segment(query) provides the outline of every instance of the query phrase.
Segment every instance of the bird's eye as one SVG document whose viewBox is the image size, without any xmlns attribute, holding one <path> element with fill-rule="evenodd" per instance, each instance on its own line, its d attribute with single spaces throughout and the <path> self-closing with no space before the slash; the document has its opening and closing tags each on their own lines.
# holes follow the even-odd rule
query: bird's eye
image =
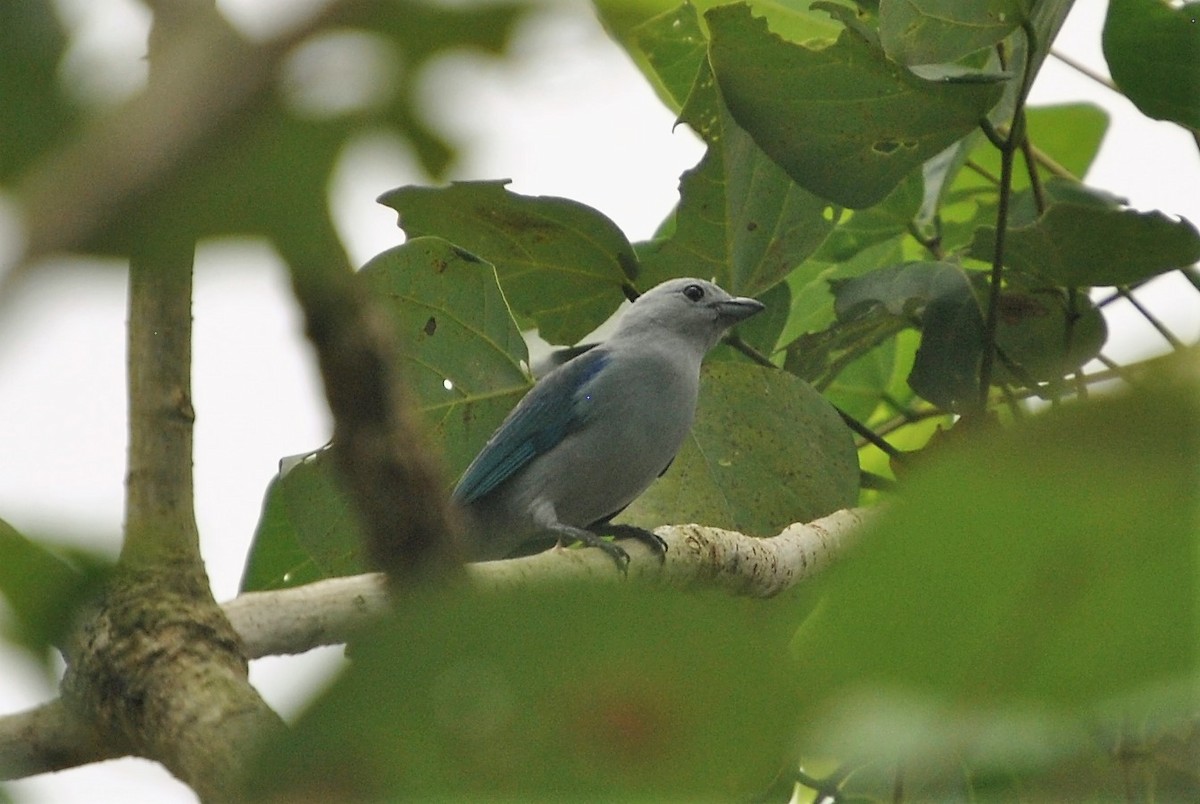
<svg viewBox="0 0 1200 804">
<path fill-rule="evenodd" d="M 685 297 L 694 302 L 700 301 L 705 295 L 703 288 L 697 284 L 690 284 L 684 288 L 682 292 Z"/>
</svg>

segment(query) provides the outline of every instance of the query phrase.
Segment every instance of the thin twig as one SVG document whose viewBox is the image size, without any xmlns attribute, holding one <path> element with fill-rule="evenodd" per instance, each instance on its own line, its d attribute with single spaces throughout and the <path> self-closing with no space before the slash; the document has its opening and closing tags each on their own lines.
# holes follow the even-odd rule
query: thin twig
<svg viewBox="0 0 1200 804">
<path fill-rule="evenodd" d="M 1144 306 L 1128 288 L 1118 288 L 1116 292 L 1123 299 L 1133 306 L 1151 326 L 1155 328 L 1174 350 L 1180 350 L 1186 348 L 1184 343 L 1167 328 L 1149 309 Z"/>
<path fill-rule="evenodd" d="M 1109 78 L 1095 71 L 1071 57 L 1053 48 L 1050 51 L 1050 55 L 1090 79 L 1110 90 L 1116 92 L 1120 91 Z"/>
</svg>

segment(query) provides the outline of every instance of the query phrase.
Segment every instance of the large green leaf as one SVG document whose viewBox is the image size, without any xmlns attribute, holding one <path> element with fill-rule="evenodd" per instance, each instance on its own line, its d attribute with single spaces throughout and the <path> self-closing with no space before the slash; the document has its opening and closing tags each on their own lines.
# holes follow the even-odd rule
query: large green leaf
<svg viewBox="0 0 1200 804">
<path fill-rule="evenodd" d="M 984 785 L 998 773 L 1021 780 L 1022 797 L 1034 800 L 1106 800 L 1122 798 L 1123 763 L 1087 764 L 1080 774 L 1056 774 L 1075 756 L 1095 757 L 1098 738 L 1145 735 L 1194 718 L 1199 665 L 1196 593 L 1200 579 L 1200 392 L 1193 378 L 1174 387 L 1155 387 L 1066 407 L 1013 430 L 995 431 L 947 450 L 907 476 L 903 494 L 864 535 L 857 552 L 828 578 L 820 611 L 801 631 L 795 647 L 804 657 L 806 753 L 874 763 L 888 773 L 900 762 L 906 790 L 935 800 L 961 796 L 965 777 Z M 1044 770 L 1043 784 L 1082 784 L 1085 794 L 1033 788 Z M 1139 741 L 1139 776 L 1157 760 L 1150 745 Z M 1190 788 L 1195 792 L 1195 764 L 1185 762 Z"/>
<path fill-rule="evenodd" d="M 860 27 L 847 28 L 834 45 L 816 50 L 787 42 L 769 31 L 765 20 L 755 18 L 746 4 L 717 7 L 706 14 L 711 33 L 710 59 L 723 97 L 737 123 L 800 185 L 825 198 L 853 209 L 871 206 L 884 198 L 911 170 L 972 131 L 1000 97 L 1001 86 L 987 81 L 933 81 L 922 79 L 888 59 Z"/>
<path fill-rule="evenodd" d="M 757 601 L 620 586 L 574 585 L 478 593 L 468 589 L 406 594 L 396 616 L 361 636 L 351 666 L 265 755 L 253 786 L 257 798 L 289 799 L 319 791 L 322 799 L 341 801 L 461 800 L 743 800 L 769 786 L 789 750 L 798 690 L 785 646 L 797 613 L 788 600 Z"/>
<path fill-rule="evenodd" d="M 668 471 L 618 519 L 649 528 L 664 524 L 692 522 L 763 536 L 773 536 L 790 523 L 808 521 L 856 503 L 859 477 L 857 458 L 850 431 L 827 401 L 801 381 L 785 372 L 746 364 L 719 362 L 704 367 L 701 396 L 693 431 Z"/>
<path fill-rule="evenodd" d="M 1200 28 L 1200 2 L 1168 3 L 1157 0 L 1110 0 L 1103 32 L 1103 50 L 1114 82 L 1144 114 L 1156 119 L 1173 121 L 1194 129 L 1200 129 Z"/>
<path fill-rule="evenodd" d="M 420 237 L 385 252 L 369 261 L 358 274 L 375 297 L 381 301 L 397 329 L 403 376 L 416 398 L 417 406 L 431 424 L 451 470 L 456 473 L 464 468 L 502 419 L 531 386 L 527 365 L 527 350 L 491 265 L 437 237 Z"/>
<path fill-rule="evenodd" d="M 731 118 L 716 92 L 710 71 L 703 66 L 680 118 L 704 137 L 709 147 L 699 166 L 684 173 L 680 183 L 680 202 L 674 214 L 674 229 L 670 237 L 643 253 L 645 284 L 651 285 L 676 276 L 715 277 L 718 283 L 735 293 L 756 296 L 783 281 L 794 268 L 818 248 L 833 229 L 841 212 L 824 200 L 800 187 L 776 165 Z"/>
<path fill-rule="evenodd" d="M 379 201 L 399 212 L 401 226 L 410 237 L 435 234 L 493 263 L 513 311 L 536 321 L 540 334 L 553 343 L 568 344 L 576 342 L 606 320 L 624 298 L 622 292 L 638 274 L 638 261 L 631 245 L 616 225 L 598 211 L 570 199 L 523 196 L 506 190 L 504 181 L 459 182 L 443 188 L 408 186 L 389 191 Z"/>
<path fill-rule="evenodd" d="M 1020 25 L 1030 0 L 989 0 L 965 3 L 960 0 L 879 0 L 879 34 L 882 45 L 890 57 L 901 64 L 914 65 L 952 62 L 971 53 L 999 42 Z"/>
<path fill-rule="evenodd" d="M 1029 225 L 1010 228 L 1005 239 L 1004 261 L 1006 265 L 1027 273 L 1040 275 L 1065 286 L 1079 287 L 1129 284 L 1200 261 L 1200 233 L 1187 219 L 1173 219 L 1157 211 L 1145 212 L 1088 202 L 1065 201 L 1051 204 L 1039 218 Z M 971 251 L 973 256 L 990 262 L 995 246 L 995 227 L 977 229 Z"/>
<path fill-rule="evenodd" d="M 360 272 L 361 279 L 384 308 L 396 328 L 402 359 L 401 370 L 453 476 L 459 474 L 531 384 L 523 364 L 527 359 L 526 348 L 499 287 L 492 266 L 436 237 L 417 238 L 372 259 Z M 284 467 L 269 488 L 242 586 L 248 590 L 301 584 L 320 578 L 365 571 L 360 553 L 361 541 L 355 516 L 339 486 L 328 453 L 318 453 Z"/>
</svg>

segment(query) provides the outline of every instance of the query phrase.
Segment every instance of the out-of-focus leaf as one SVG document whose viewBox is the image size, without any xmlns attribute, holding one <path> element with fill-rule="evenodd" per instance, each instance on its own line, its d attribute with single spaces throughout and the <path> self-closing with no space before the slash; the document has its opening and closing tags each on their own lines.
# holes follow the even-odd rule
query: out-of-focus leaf
<svg viewBox="0 0 1200 804">
<path fill-rule="evenodd" d="M 966 273 L 958 266 L 949 263 L 915 262 L 886 268 L 834 285 L 838 319 L 845 322 L 878 320 L 904 322 L 921 328 L 922 338 L 908 381 L 913 390 L 924 398 L 949 411 L 954 411 L 978 396 L 978 370 L 983 348 L 983 318 Z"/>
<path fill-rule="evenodd" d="M 257 800 L 317 796 L 326 800 L 646 800 L 745 799 L 770 785 L 788 751 L 795 726 L 795 669 L 786 652 L 786 635 L 795 625 L 796 608 L 785 600 L 741 601 L 724 596 L 649 590 L 628 586 L 575 585 L 550 588 L 534 586 L 482 594 L 465 589 L 408 594 L 394 617 L 361 636 L 352 665 L 265 755 L 252 788 Z"/>
<path fill-rule="evenodd" d="M 769 537 L 793 522 L 806 522 L 856 503 L 859 477 L 857 458 L 851 433 L 830 404 L 806 384 L 785 372 L 752 365 L 721 362 L 704 367 L 701 395 L 693 431 L 668 471 L 617 519 L 648 528 L 671 523 L 693 522 Z"/>
<path fill-rule="evenodd" d="M 65 38 L 52 5 L 41 0 L 8 0 L 0 6 L 0 96 L 3 100 L 3 111 L 0 115 L 0 182 L 7 182 L 74 128 L 78 114 L 64 95 L 59 79 L 59 67 L 65 47 Z"/>
<path fill-rule="evenodd" d="M 106 558 L 76 550 L 53 550 L 20 534 L 5 521 L 0 520 L 0 591 L 14 617 L 6 636 L 36 659 L 47 673 L 51 672 L 56 646 L 60 646 L 73 625 L 80 606 L 88 602 L 98 593 L 109 576 L 112 564 Z"/>
<path fill-rule="evenodd" d="M 386 3 L 342 3 L 321 19 L 324 27 L 289 49 L 246 41 L 213 7 L 193 16 L 193 27 L 180 35 L 189 47 L 164 47 L 151 72 L 162 77 L 121 110 L 104 110 L 110 118 L 85 128 L 82 153 L 68 151 L 32 185 L 75 181 L 84 195 L 95 190 L 86 172 L 91 163 L 106 197 L 102 208 L 89 199 L 87 230 L 67 246 L 91 252 L 126 254 L 147 229 L 177 231 L 200 237 L 247 233 L 269 237 L 288 262 L 346 260 L 327 208 L 329 179 L 345 144 L 362 131 L 391 130 L 413 145 L 423 166 L 436 176 L 445 170 L 453 150 L 426 120 L 414 98 L 426 62 L 447 50 L 464 47 L 499 52 L 525 8 L 505 3 L 463 8 L 406 0 Z M 297 102 L 299 96 L 329 94 L 329 66 L 316 59 L 321 44 L 361 50 L 370 41 L 389 58 L 360 60 L 375 67 L 366 79 L 376 97 L 358 105 L 317 104 L 314 109 Z M 146 151 L 126 170 L 127 155 L 105 152 L 114 138 L 97 132 L 114 131 Z M 53 226 L 56 214 L 74 225 L 74 209 L 36 210 L 41 227 Z M 341 66 L 335 47 L 325 47 L 326 60 Z M 35 228 L 31 238 L 36 248 L 48 237 Z"/>
<path fill-rule="evenodd" d="M 537 322 L 540 334 L 553 343 L 572 344 L 605 321 L 624 298 L 622 288 L 631 285 L 638 273 L 638 261 L 632 246 L 614 223 L 598 211 L 580 203 L 562 198 L 524 196 L 505 190 L 506 181 L 461 182 L 442 188 L 405 186 L 384 194 L 379 201 L 398 211 L 400 225 L 411 238 L 430 234 L 442 237 L 494 264 L 512 310 Z"/>
<path fill-rule="evenodd" d="M 1037 800 L 1121 798 L 1122 763 L 1090 763 L 1098 736 L 1111 733 L 1117 745 L 1131 723 L 1139 736 L 1177 724 L 1187 730 L 1196 710 L 1197 653 L 1200 507 L 1200 395 L 1194 379 L 1169 387 L 1139 387 L 1138 392 L 1067 406 L 1011 431 L 997 431 L 950 448 L 906 477 L 905 492 L 864 536 L 854 559 L 838 566 L 828 580 L 821 608 L 800 632 L 795 648 L 806 658 L 802 678 L 806 706 L 804 751 L 888 768 L 903 765 L 905 786 L 930 799 L 961 795 L 964 766 L 976 780 L 1002 775 L 1019 781 L 1023 796 L 1048 784 Z M 1090 771 L 1055 776 L 1076 755 Z M 1053 784 L 1084 784 L 1087 795 L 1066 795 Z"/>
<path fill-rule="evenodd" d="M 951 62 L 978 50 L 996 44 L 1019 26 L 1026 13 L 1027 0 L 992 0 L 964 3 L 959 0 L 879 0 L 879 34 L 882 45 L 890 57 L 901 64 L 915 65 Z"/>
<path fill-rule="evenodd" d="M 531 384 L 522 362 L 527 360 L 526 348 L 499 287 L 492 266 L 438 238 L 424 236 L 380 254 L 358 274 L 396 326 L 405 377 L 453 476 L 459 474 Z M 334 468 L 326 453 L 318 453 L 282 471 L 269 488 L 242 585 L 247 590 L 304 584 L 316 579 L 366 571 L 360 555 L 361 538 L 350 503 L 338 487 Z"/>
<path fill-rule="evenodd" d="M 1130 284 L 1200 260 L 1200 233 L 1187 219 L 1173 219 L 1157 211 L 1141 212 L 1125 208 L 1105 208 L 1093 203 L 1064 202 L 1051 204 L 1033 224 L 1009 229 L 1005 242 L 1004 260 L 1007 265 L 1021 271 L 1042 276 L 1062 285 L 1076 287 L 1122 285 Z M 995 245 L 995 227 L 980 227 L 970 248 L 972 256 L 990 261 Z"/>
<path fill-rule="evenodd" d="M 1144 114 L 1155 119 L 1172 121 L 1194 129 L 1200 129 L 1200 27 L 1200 2 L 1168 3 L 1157 0 L 1110 0 L 1102 38 L 1103 49 L 1113 80 L 1121 90 Z"/>
<path fill-rule="evenodd" d="M 999 98 L 1002 90 L 997 83 L 926 81 L 887 59 L 878 46 L 848 28 L 834 45 L 816 50 L 789 43 L 769 31 L 764 20 L 754 18 L 748 6 L 736 4 L 710 10 L 706 16 L 712 35 L 710 58 L 723 97 L 738 124 L 802 187 L 846 207 L 863 208 L 881 201 L 910 171 L 974 129 Z"/>
</svg>

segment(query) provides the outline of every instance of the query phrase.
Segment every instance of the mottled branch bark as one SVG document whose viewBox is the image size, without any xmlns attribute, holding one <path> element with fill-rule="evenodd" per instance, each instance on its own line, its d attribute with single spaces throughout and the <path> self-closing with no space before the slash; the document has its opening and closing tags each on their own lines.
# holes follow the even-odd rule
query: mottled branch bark
<svg viewBox="0 0 1200 804">
<path fill-rule="evenodd" d="M 0 780 L 14 779 L 76 767 L 125 755 L 117 746 L 110 743 L 87 721 L 58 699 L 26 711 L 0 717 Z"/>
<path fill-rule="evenodd" d="M 870 513 L 863 509 L 841 510 L 812 523 L 791 525 L 773 538 L 762 539 L 720 529 L 689 525 L 659 527 L 655 532 L 669 544 L 665 562 L 660 562 L 642 543 L 624 543 L 632 558 L 627 577 L 616 572 L 611 559 L 598 550 L 554 549 L 530 557 L 466 565 L 468 578 L 477 587 L 497 589 L 551 582 L 627 582 L 687 589 L 721 589 L 733 594 L 757 597 L 774 596 L 817 574 L 846 552 L 855 542 Z M 300 653 L 319 646 L 345 643 L 357 630 L 381 617 L 388 608 L 387 584 L 381 574 L 368 574 L 317 582 L 292 589 L 244 594 L 224 604 L 225 611 L 243 640 L 249 657 Z"/>
<path fill-rule="evenodd" d="M 181 221 L 179 226 L 143 225 L 130 260 L 128 350 L 130 436 L 127 473 L 125 537 L 117 569 L 102 596 L 83 613 L 81 624 L 63 651 L 68 664 L 62 687 L 62 701 L 73 716 L 90 725 L 113 754 L 134 754 L 158 761 L 209 802 L 237 799 L 238 786 L 259 741 L 282 727 L 282 722 L 248 683 L 248 667 L 238 636 L 213 599 L 201 556 L 193 506 L 191 368 L 191 298 L 194 237 Z M 166 3 L 169 12 L 157 18 L 151 40 L 152 86 L 159 49 L 178 45 L 189 11 L 212 12 L 209 0 Z"/>
</svg>

